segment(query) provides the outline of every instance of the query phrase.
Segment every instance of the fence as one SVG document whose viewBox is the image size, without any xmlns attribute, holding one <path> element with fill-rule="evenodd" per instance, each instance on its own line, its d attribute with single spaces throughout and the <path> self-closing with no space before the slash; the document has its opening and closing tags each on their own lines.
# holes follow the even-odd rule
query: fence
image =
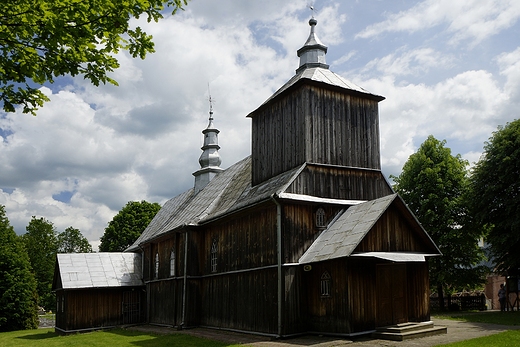
<svg viewBox="0 0 520 347">
<path fill-rule="evenodd" d="M 483 293 L 479 295 L 457 296 L 448 296 L 444 298 L 444 308 L 451 310 L 461 310 L 465 311 L 470 310 L 486 310 L 486 297 Z M 436 310 L 440 310 L 440 301 L 438 297 L 430 297 L 430 305 L 431 309 Z"/>
</svg>

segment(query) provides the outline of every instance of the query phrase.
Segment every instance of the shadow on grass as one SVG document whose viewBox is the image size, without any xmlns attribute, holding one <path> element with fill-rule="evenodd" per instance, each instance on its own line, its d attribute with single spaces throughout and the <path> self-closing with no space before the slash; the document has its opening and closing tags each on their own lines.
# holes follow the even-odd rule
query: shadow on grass
<svg viewBox="0 0 520 347">
<path fill-rule="evenodd" d="M 17 338 L 19 339 L 32 340 L 43 340 L 52 338 L 59 337 L 59 335 L 53 331 L 47 331 L 43 332 L 34 334 L 30 334 L 22 336 L 18 336 Z"/>
</svg>

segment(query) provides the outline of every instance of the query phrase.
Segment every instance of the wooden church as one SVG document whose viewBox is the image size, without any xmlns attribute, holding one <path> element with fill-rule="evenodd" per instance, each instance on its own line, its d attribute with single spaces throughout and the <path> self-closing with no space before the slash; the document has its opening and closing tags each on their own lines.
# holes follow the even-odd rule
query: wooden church
<svg viewBox="0 0 520 347">
<path fill-rule="evenodd" d="M 369 92 L 330 71 L 325 59 L 327 48 L 314 33 L 317 22 L 313 17 L 309 38 L 298 52 L 300 63 L 295 75 L 259 107 L 248 115 L 252 122 L 252 154 L 225 170 L 220 168 L 218 137 L 211 112 L 200 159 L 201 170 L 196 171 L 194 187 L 167 202 L 139 238 L 126 252 L 134 253 L 141 262 L 141 288 L 132 280 L 132 290 L 141 290 L 143 295 L 134 295 L 134 307 L 139 307 L 139 322 L 183 328 L 206 327 L 284 337 L 305 333 L 333 334 L 349 336 L 373 331 L 378 327 L 400 323 L 430 321 L 427 257 L 440 255 L 439 250 L 400 197 L 393 190 L 381 172 L 378 104 L 384 97 Z M 67 277 L 58 258 L 54 288 L 60 297 L 62 316 L 74 317 L 81 314 L 80 305 L 68 305 L 68 298 L 76 286 L 63 287 L 61 279 Z M 66 332 L 73 328 L 58 317 L 56 327 Z M 92 317 L 72 329 L 90 328 Z"/>
</svg>

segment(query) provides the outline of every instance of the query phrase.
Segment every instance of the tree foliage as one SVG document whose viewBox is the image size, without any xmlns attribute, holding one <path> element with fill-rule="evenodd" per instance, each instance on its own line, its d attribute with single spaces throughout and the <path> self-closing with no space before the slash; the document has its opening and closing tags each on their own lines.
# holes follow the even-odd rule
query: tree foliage
<svg viewBox="0 0 520 347">
<path fill-rule="evenodd" d="M 115 56 L 120 50 L 126 50 L 134 57 L 144 59 L 146 54 L 154 51 L 152 36 L 145 33 L 140 27 L 132 28 L 130 19 L 146 16 L 148 22 L 157 21 L 162 17 L 161 12 L 166 6 L 172 8 L 172 14 L 187 4 L 187 0 L 91 0 L 87 1 L 69 0 L 4 0 L 0 9 L 0 99 L 6 112 L 14 112 L 16 105 L 22 105 L 24 113 L 35 114 L 35 110 L 49 100 L 37 87 L 46 82 L 53 83 L 56 77 L 67 75 L 81 75 L 97 87 L 101 83 L 118 83 L 107 75 L 120 66 Z"/>
<path fill-rule="evenodd" d="M 79 229 L 76 229 L 71 226 L 66 228 L 64 232 L 60 233 L 57 237 L 58 253 L 92 253 L 93 251 L 92 247 L 89 242 L 87 238 L 82 235 Z"/>
<path fill-rule="evenodd" d="M 99 248 L 100 252 L 120 252 L 132 245 L 146 228 L 161 207 L 158 203 L 150 203 L 144 200 L 140 202 L 132 201 L 127 203 L 117 215 L 110 221 L 103 234 Z"/>
<path fill-rule="evenodd" d="M 484 145 L 484 153 L 473 169 L 471 177 L 472 210 L 479 222 L 488 226 L 490 230 L 487 240 L 490 245 L 491 255 L 499 272 L 514 274 L 519 274 L 520 270 L 520 142 L 520 118 L 498 128 Z"/>
<path fill-rule="evenodd" d="M 430 279 L 432 284 L 442 297 L 445 291 L 451 292 L 465 289 L 469 289 L 482 284 L 486 268 L 477 265 L 483 258 L 483 251 L 477 246 L 484 230 L 476 224 L 469 213 L 467 207 L 468 177 L 466 168 L 468 163 L 458 155 L 452 157 L 450 149 L 445 147 L 445 141 L 439 141 L 430 135 L 420 147 L 416 153 L 412 154 L 404 165 L 402 173 L 397 177 L 392 177 L 395 182 L 395 190 L 400 194 L 444 255 L 430 259 Z"/>
<path fill-rule="evenodd" d="M 4 206 L 0 205 L 0 331 L 7 331 L 38 328 L 36 282 L 32 273 L 28 255 L 23 243 L 16 234 L 5 214 Z"/>
<path fill-rule="evenodd" d="M 58 247 L 56 231 L 53 223 L 43 218 L 36 218 L 34 215 L 26 228 L 27 233 L 22 236 L 37 283 L 37 289 L 39 297 L 39 304 L 47 310 L 55 308 L 55 298 L 51 290 L 54 272 L 56 255 Z"/>
</svg>

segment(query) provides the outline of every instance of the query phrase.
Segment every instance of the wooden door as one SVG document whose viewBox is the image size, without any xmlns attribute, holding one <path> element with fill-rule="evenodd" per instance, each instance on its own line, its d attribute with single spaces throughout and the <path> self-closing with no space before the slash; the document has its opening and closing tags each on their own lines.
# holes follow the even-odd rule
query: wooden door
<svg viewBox="0 0 520 347">
<path fill-rule="evenodd" d="M 123 294 L 122 310 L 123 320 L 123 324 L 132 324 L 141 322 L 140 307 L 140 291 L 124 291 Z"/>
<path fill-rule="evenodd" d="M 379 264 L 376 268 L 377 302 L 376 310 L 377 326 L 387 326 L 407 322 L 408 318 L 406 284 L 406 264 Z"/>
</svg>

